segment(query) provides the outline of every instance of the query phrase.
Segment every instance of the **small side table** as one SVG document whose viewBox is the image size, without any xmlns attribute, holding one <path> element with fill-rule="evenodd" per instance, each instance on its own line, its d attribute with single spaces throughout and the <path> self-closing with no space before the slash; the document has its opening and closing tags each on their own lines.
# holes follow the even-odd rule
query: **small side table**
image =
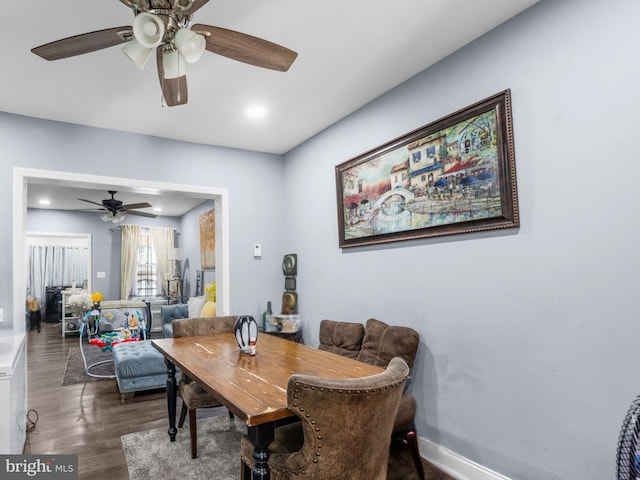
<svg viewBox="0 0 640 480">
<path fill-rule="evenodd" d="M 304 344 L 302 328 L 300 328 L 295 332 L 275 332 L 259 330 L 261 334 L 262 333 L 270 335 L 274 335 L 297 343 Z"/>
</svg>

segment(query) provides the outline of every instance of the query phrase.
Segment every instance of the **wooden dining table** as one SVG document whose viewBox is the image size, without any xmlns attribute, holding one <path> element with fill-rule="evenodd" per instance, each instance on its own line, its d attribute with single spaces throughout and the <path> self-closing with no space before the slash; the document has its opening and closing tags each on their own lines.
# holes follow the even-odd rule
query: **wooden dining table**
<svg viewBox="0 0 640 480">
<path fill-rule="evenodd" d="M 266 480 L 270 479 L 268 446 L 274 438 L 274 431 L 277 423 L 295 416 L 287 407 L 287 382 L 293 373 L 330 378 L 358 378 L 378 374 L 384 369 L 264 333 L 259 333 L 255 356 L 241 352 L 232 332 L 207 336 L 201 336 L 158 339 L 152 340 L 152 345 L 164 355 L 167 367 L 167 398 L 169 418 L 168 432 L 171 442 L 176 440 L 176 398 L 177 392 L 176 367 L 199 384 L 237 417 L 246 423 L 248 436 L 254 446 L 252 479 Z"/>
</svg>

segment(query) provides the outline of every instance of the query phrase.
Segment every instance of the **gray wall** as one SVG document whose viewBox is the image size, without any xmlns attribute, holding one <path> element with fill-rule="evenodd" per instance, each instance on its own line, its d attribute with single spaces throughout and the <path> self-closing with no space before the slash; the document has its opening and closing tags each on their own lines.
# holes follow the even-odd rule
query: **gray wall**
<svg viewBox="0 0 640 480">
<path fill-rule="evenodd" d="M 363 322 L 371 317 L 416 328 L 422 337 L 412 390 L 419 403 L 418 434 L 515 480 L 598 480 L 614 477 L 617 437 L 626 409 L 640 391 L 638 350 L 635 344 L 640 332 L 637 309 L 640 219 L 637 213 L 640 165 L 637 146 L 640 97 L 640 3 L 630 0 L 545 0 L 288 153 L 285 174 L 286 193 L 287 249 L 299 254 L 298 290 L 307 343 L 317 344 L 317 324 L 323 318 Z M 387 246 L 339 250 L 338 243 L 334 166 L 505 88 L 512 90 L 516 161 L 522 227 L 517 231 L 398 243 Z"/>
<path fill-rule="evenodd" d="M 284 240 L 283 194 L 284 188 L 283 159 L 277 155 L 199 145 L 30 118 L 0 112 L 0 167 L 3 173 L 0 177 L 0 203 L 6 207 L 0 210 L 0 225 L 12 226 L 12 166 L 63 171 L 191 185 L 227 188 L 229 192 L 230 224 L 231 306 L 232 312 L 259 316 L 267 299 L 281 293 L 281 262 Z M 12 235 L 0 235 L 0 251 L 7 252 L 0 259 L 0 283 L 7 288 L 0 289 L 0 307 L 4 309 L 5 322 L 0 328 L 11 329 L 14 321 L 24 321 L 23 312 L 13 312 L 12 265 Z M 258 262 L 252 257 L 252 245 L 257 242 L 264 243 L 263 256 Z"/>
<path fill-rule="evenodd" d="M 200 244 L 199 227 L 200 215 L 214 208 L 216 203 L 212 200 L 209 200 L 195 207 L 184 215 L 180 220 L 180 230 L 186 233 L 180 237 L 180 246 L 182 247 L 185 260 L 182 262 L 181 273 L 185 283 L 184 285 L 185 293 L 191 296 L 195 295 L 196 279 L 196 271 L 201 269 L 201 261 Z M 216 280 L 215 269 L 206 269 L 204 272 L 204 284 L 211 282 Z"/>
</svg>

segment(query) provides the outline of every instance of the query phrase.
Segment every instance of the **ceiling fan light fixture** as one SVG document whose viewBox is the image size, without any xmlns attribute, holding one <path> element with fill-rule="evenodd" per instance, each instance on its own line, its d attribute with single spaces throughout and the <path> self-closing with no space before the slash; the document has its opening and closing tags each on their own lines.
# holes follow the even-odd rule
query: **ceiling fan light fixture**
<svg viewBox="0 0 640 480">
<path fill-rule="evenodd" d="M 116 224 L 121 222 L 125 220 L 126 216 L 122 213 L 121 212 L 117 212 L 111 219 L 112 223 Z"/>
<path fill-rule="evenodd" d="M 122 49 L 125 54 L 140 70 L 143 70 L 149 59 L 152 53 L 152 49 L 143 46 L 134 38 L 128 42 Z"/>
<path fill-rule="evenodd" d="M 195 63 L 201 58 L 205 50 L 206 44 L 206 40 L 203 36 L 198 34 L 187 28 L 179 28 L 175 34 L 174 41 L 177 48 L 184 58 L 189 63 Z"/>
<path fill-rule="evenodd" d="M 145 12 L 141 12 L 135 18 L 133 28 L 134 37 L 143 47 L 150 48 L 154 48 L 161 44 L 164 36 L 165 26 L 163 21 L 159 16 Z"/>
<path fill-rule="evenodd" d="M 107 212 L 103 214 L 100 217 L 101 220 L 106 223 L 110 222 L 114 216 L 112 212 Z"/>
<path fill-rule="evenodd" d="M 177 49 L 173 48 L 165 48 L 162 53 L 163 69 L 165 79 L 174 79 L 186 75 L 187 69 L 183 57 Z"/>
</svg>

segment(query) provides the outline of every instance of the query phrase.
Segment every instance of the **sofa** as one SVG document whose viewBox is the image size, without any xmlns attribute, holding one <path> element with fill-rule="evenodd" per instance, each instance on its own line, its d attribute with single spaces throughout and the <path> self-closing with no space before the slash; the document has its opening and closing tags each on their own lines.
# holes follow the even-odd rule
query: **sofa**
<svg viewBox="0 0 640 480">
<path fill-rule="evenodd" d="M 162 329 L 162 338 L 173 338 L 173 333 L 172 320 L 189 318 L 188 305 L 186 304 L 173 304 L 171 305 L 163 305 L 161 308 L 161 316 L 163 324 Z"/>
<path fill-rule="evenodd" d="M 162 334 L 163 338 L 169 338 L 173 337 L 173 332 L 172 321 L 185 318 L 208 318 L 216 316 L 216 303 L 203 296 L 197 297 L 190 297 L 187 303 L 164 305 L 161 308 L 161 316 L 163 324 L 162 329 Z"/>
</svg>

